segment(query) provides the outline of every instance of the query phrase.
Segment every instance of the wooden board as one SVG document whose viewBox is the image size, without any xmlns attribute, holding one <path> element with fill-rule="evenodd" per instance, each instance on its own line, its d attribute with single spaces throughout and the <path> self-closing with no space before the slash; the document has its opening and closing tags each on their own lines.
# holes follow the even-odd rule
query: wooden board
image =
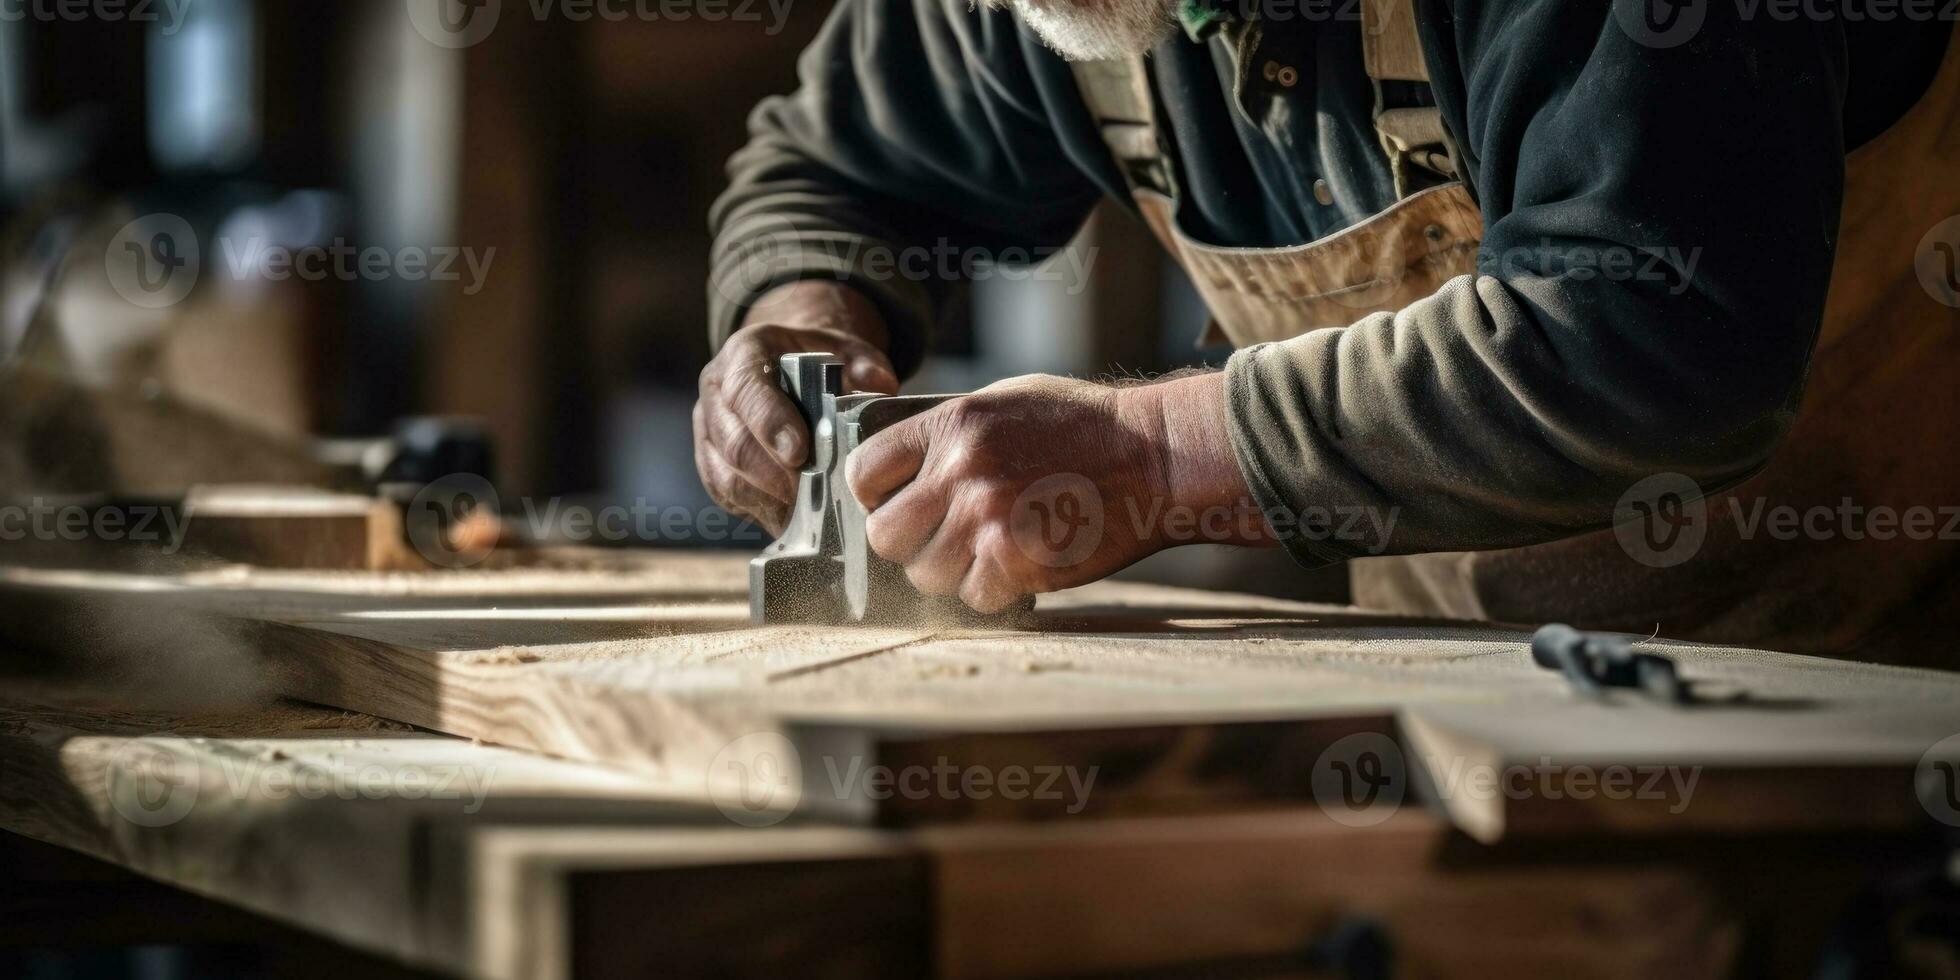
<svg viewBox="0 0 1960 980">
<path fill-rule="evenodd" d="M 201 486 L 187 494 L 183 502 L 184 540 L 178 543 L 186 556 L 272 568 L 360 571 L 416 570 L 430 565 L 409 545 L 399 504 L 369 496 L 287 488 L 244 486 Z"/>
<path fill-rule="evenodd" d="M 1397 746 L 1408 803 L 1447 783 L 1453 770 L 1562 752 L 1587 734 L 1587 765 L 1675 762 L 1696 767 L 1695 793 L 1720 804 L 1690 818 L 1663 809 L 1653 825 L 1688 830 L 1750 824 L 1800 801 L 1904 784 L 1927 747 L 1960 729 L 1960 678 L 1945 673 L 1868 667 L 1744 650 L 1654 641 L 1642 648 L 1667 654 L 1721 706 L 1660 713 L 1634 700 L 1581 704 L 1558 676 L 1531 665 L 1523 633 L 1484 626 L 1397 621 L 1297 603 L 1111 583 L 1045 598 L 1033 630 L 747 627 L 740 615 L 742 557 L 659 559 L 638 573 L 611 571 L 609 594 L 566 592 L 563 581 L 535 594 L 496 574 L 324 578 L 326 589 L 254 572 L 229 581 L 21 572 L 0 575 L 0 598 L 33 605 L 45 647 L 105 641 L 84 631 L 108 604 L 126 621 L 193 610 L 239 651 L 264 690 L 508 746 L 631 770 L 697 796 L 768 793 L 819 813 L 888 824 L 1231 810 L 1326 800 L 1325 775 L 1347 736 L 1418 731 L 1427 742 Z M 840 775 L 940 763 L 963 770 L 1042 766 L 1098 779 L 1085 801 L 1066 795 L 1039 804 L 961 792 L 910 799 Z M 1532 827 L 1573 831 L 1609 826 L 1640 807 L 1605 808 L 1566 795 L 1534 797 Z M 1879 807 L 1810 808 L 1834 821 L 1895 829 L 1924 817 L 1904 796 Z M 1453 805 L 1447 811 L 1487 839 L 1520 822 L 1493 817 L 1489 807 Z M 1483 729 L 1534 717 L 1545 722 L 1498 739 Z M 1776 795 L 1760 793 L 1764 772 L 1789 783 Z M 743 781 L 786 771 L 765 787 Z"/>
</svg>

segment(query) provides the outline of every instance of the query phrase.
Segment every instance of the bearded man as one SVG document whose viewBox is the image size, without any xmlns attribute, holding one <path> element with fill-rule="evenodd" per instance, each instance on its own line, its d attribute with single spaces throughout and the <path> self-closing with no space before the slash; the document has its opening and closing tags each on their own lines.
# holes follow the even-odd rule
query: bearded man
<svg viewBox="0 0 1960 980">
<path fill-rule="evenodd" d="M 843 0 L 802 59 L 799 91 L 760 104 L 714 214 L 713 359 L 695 413 L 698 466 L 717 501 L 780 530 L 811 440 L 768 368 L 788 351 L 834 351 L 853 389 L 889 392 L 918 365 L 957 284 L 868 263 L 912 248 L 1053 249 L 1070 239 L 1098 199 L 1113 197 L 1144 219 L 1207 301 L 1214 335 L 1240 347 L 1224 371 L 1123 388 L 1050 377 L 1016 379 L 952 402 L 871 439 L 850 461 L 851 490 L 870 508 L 869 540 L 920 588 L 986 610 L 1102 577 L 1179 539 L 1130 514 L 1252 512 L 1263 519 L 1211 522 L 1210 541 L 1286 547 L 1302 563 L 1352 562 L 1356 602 L 1383 610 L 1511 622 L 1548 620 L 1875 659 L 1951 663 L 1940 641 L 1960 620 L 1960 534 L 1916 519 L 1960 506 L 1960 468 L 1939 445 L 1960 411 L 1960 180 L 1960 62 L 1938 4 L 1752 3 L 1742 0 L 1002 0 Z M 1098 500 L 1093 549 L 1048 561 L 1016 539 L 1016 511 L 1061 481 Z M 1393 532 L 1385 541 L 1342 532 L 1354 512 Z"/>
</svg>

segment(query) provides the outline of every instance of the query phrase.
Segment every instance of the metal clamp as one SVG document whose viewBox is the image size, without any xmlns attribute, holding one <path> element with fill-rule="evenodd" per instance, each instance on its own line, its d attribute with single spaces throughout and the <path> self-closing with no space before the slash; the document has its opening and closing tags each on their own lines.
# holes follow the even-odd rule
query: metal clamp
<svg viewBox="0 0 1960 980">
<path fill-rule="evenodd" d="M 1609 687 L 1637 690 L 1658 701 L 1673 704 L 1687 704 L 1694 700 L 1689 684 L 1680 678 L 1674 661 L 1668 657 L 1633 651 L 1631 639 L 1620 635 L 1583 632 L 1562 624 L 1549 624 L 1538 630 L 1530 641 L 1533 660 L 1542 668 L 1560 671 L 1577 691 L 1590 696 L 1603 697 Z"/>
</svg>

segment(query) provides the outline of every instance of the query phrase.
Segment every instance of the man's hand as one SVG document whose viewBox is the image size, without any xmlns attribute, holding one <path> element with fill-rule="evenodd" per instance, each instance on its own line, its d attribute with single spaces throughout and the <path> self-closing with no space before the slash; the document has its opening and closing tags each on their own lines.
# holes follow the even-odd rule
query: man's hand
<svg viewBox="0 0 1960 980">
<path fill-rule="evenodd" d="M 895 394 L 899 382 L 885 352 L 886 328 L 873 303 L 856 291 L 835 282 L 803 281 L 773 290 L 755 304 L 741 327 L 700 374 L 699 398 L 692 414 L 697 468 L 708 493 L 727 511 L 754 519 L 774 535 L 785 528 L 797 487 L 797 471 L 809 454 L 808 427 L 774 376 L 781 354 L 830 351 L 844 360 L 846 390 Z"/>
<path fill-rule="evenodd" d="M 927 594 L 954 595 L 979 612 L 999 612 L 1024 597 L 1096 581 L 1166 546 L 1197 541 L 1262 545 L 1274 543 L 1263 517 L 1253 507 L 1228 443 L 1222 376 L 1213 373 L 1155 385 L 1116 388 L 1046 376 L 1013 379 L 953 401 L 885 430 L 852 453 L 847 472 L 852 491 L 869 511 L 868 542 L 877 553 L 905 566 L 911 583 Z M 1179 535 L 1180 525 L 1201 528 L 1195 535 Z"/>
</svg>

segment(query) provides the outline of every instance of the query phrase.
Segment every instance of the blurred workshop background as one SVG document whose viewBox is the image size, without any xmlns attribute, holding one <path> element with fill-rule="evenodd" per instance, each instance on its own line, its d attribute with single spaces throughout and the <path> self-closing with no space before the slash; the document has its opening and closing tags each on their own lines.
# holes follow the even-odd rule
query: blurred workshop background
<svg viewBox="0 0 1960 980">
<path fill-rule="evenodd" d="M 756 100 L 794 86 L 796 55 L 827 15 L 829 0 L 728 0 L 726 17 L 707 19 L 712 6 L 621 0 L 470 0 L 496 27 L 470 45 L 435 44 L 422 18 L 456 16 L 455 0 L 128 0 L 129 17 L 64 17 L 53 0 L 23 0 L 40 15 L 0 18 L 0 350 L 12 361 L 35 345 L 86 384 L 182 401 L 281 432 L 350 437 L 381 433 L 407 415 L 475 416 L 494 440 L 502 502 L 554 498 L 599 506 L 637 501 L 702 515 L 711 507 L 693 471 L 689 419 L 696 375 L 705 358 L 706 215 Z M 1194 349 L 1205 313 L 1181 275 L 1127 214 L 1101 212 L 1074 247 L 1095 249 L 1086 283 L 1064 276 L 993 278 L 977 285 L 912 390 L 964 390 L 1019 373 L 1150 373 L 1223 357 Z M 164 214 L 184 219 L 201 245 L 201 274 L 181 301 L 144 305 L 119 295 L 103 257 Z M 1167 581 L 1333 599 L 1345 592 L 1342 574 L 1298 574 L 1282 555 L 1187 549 L 1163 554 L 1138 574 Z M 268 255 L 355 256 L 378 247 L 389 257 L 429 250 L 431 268 L 301 276 Z M 611 544 L 758 546 L 680 532 L 667 520 L 653 539 Z M 442 250 L 452 250 L 450 277 L 430 275 Z"/>
</svg>

